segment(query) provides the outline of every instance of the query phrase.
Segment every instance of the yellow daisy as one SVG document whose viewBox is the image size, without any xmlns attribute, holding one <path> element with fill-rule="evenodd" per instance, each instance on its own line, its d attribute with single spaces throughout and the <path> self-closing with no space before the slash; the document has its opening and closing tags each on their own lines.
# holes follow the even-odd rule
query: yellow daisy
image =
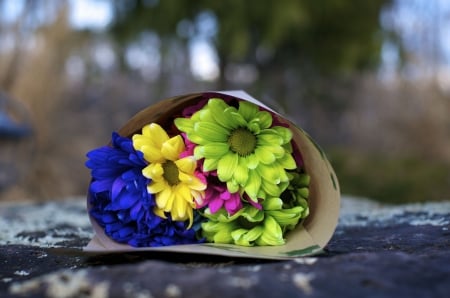
<svg viewBox="0 0 450 298">
<path fill-rule="evenodd" d="M 183 221 L 189 219 L 189 228 L 192 224 L 193 220 L 193 209 L 195 206 L 195 201 L 201 200 L 204 196 L 204 191 L 206 186 L 200 179 L 195 176 L 196 161 L 193 156 L 180 158 L 180 154 L 185 150 L 185 145 L 180 135 L 169 137 L 165 130 L 159 125 L 155 123 L 151 123 L 142 129 L 142 134 L 136 134 L 132 137 L 134 149 L 142 152 L 145 160 L 150 164 L 142 170 L 143 175 L 151 180 L 147 187 L 148 192 L 155 195 L 156 205 L 154 212 L 165 219 L 165 212 L 170 213 L 172 220 L 179 221 Z"/>
</svg>

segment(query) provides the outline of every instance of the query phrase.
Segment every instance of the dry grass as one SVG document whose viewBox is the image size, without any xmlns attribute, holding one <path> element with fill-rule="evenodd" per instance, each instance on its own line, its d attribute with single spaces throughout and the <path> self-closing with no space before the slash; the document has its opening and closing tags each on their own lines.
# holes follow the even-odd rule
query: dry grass
<svg viewBox="0 0 450 298">
<path fill-rule="evenodd" d="M 347 111 L 344 120 L 353 137 L 353 143 L 362 150 L 379 152 L 393 156 L 400 155 L 411 155 L 434 161 L 439 161 L 450 164 L 450 94 L 446 94 L 433 82 L 411 82 L 399 81 L 388 85 L 382 84 L 370 77 L 361 78 L 361 84 L 356 93 L 355 106 Z"/>
<path fill-rule="evenodd" d="M 28 46 L 27 50 L 15 51 L 6 55 L 16 64 L 0 68 L 10 73 L 4 73 L 1 77 L 8 78 L 3 87 L 12 97 L 22 102 L 29 108 L 35 133 L 33 145 L 34 149 L 32 153 L 31 163 L 27 165 L 27 174 L 23 181 L 15 188 L 11 190 L 12 195 L 8 194 L 2 194 L 5 199 L 12 199 L 33 197 L 34 198 L 46 198 L 61 195 L 73 191 L 70 179 L 60 179 L 66 176 L 65 173 L 69 172 L 64 161 L 58 159 L 54 151 L 66 150 L 67 145 L 57 132 L 61 123 L 59 117 L 63 109 L 62 105 L 66 86 L 64 71 L 65 61 L 70 52 L 74 40 L 74 36 L 67 23 L 67 9 L 62 9 L 53 24 L 38 29 L 35 33 L 33 43 L 29 44 L 22 36 L 16 35 L 16 43 Z M 67 160 L 70 164 L 71 155 L 69 154 Z"/>
</svg>

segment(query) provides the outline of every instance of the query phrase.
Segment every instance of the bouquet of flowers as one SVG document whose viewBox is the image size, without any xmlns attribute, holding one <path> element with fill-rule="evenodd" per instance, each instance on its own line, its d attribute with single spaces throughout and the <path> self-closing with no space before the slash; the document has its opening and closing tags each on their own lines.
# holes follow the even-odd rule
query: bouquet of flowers
<svg viewBox="0 0 450 298">
<path fill-rule="evenodd" d="M 304 166 L 303 150 L 293 137 L 300 131 L 293 127 L 280 115 L 256 101 L 241 98 L 224 93 L 203 93 L 180 100 L 167 100 L 168 107 L 153 111 L 150 117 L 138 116 L 119 132 L 113 132 L 110 144 L 90 151 L 86 165 L 91 171 L 92 180 L 89 187 L 88 202 L 89 214 L 97 229 L 113 242 L 123 244 L 131 248 L 144 248 L 163 247 L 184 244 L 208 244 L 233 245 L 241 247 L 266 246 L 280 246 L 286 244 L 286 235 L 300 226 L 310 213 L 310 174 Z"/>
</svg>

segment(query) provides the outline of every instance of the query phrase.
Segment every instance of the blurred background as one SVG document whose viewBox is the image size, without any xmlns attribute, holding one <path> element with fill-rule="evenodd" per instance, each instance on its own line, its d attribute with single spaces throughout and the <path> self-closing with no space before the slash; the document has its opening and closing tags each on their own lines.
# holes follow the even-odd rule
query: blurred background
<svg viewBox="0 0 450 298">
<path fill-rule="evenodd" d="M 120 127 L 139 110 L 164 98 L 196 91 L 241 89 L 278 110 L 310 133 L 324 149 L 337 173 L 343 194 L 366 197 L 389 203 L 400 203 L 450 199 L 450 2 L 445 0 L 246 0 L 213 1 L 141 0 L 0 0 L 0 201 L 61 199 L 85 194 L 90 176 L 84 165 L 86 152 L 108 142 L 112 132 Z"/>
</svg>

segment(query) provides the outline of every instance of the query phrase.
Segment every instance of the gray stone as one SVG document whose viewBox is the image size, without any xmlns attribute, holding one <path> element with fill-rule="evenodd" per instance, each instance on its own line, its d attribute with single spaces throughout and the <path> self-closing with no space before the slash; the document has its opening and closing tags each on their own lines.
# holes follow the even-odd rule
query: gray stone
<svg viewBox="0 0 450 298">
<path fill-rule="evenodd" d="M 342 201 L 342 213 L 335 233 L 322 255 L 285 261 L 269 261 L 211 256 L 162 253 L 131 253 L 115 255 L 90 256 L 82 253 L 81 249 L 91 238 L 92 234 L 83 199 L 76 198 L 63 202 L 51 202 L 39 204 L 0 204 L 0 297 L 302 297 L 328 297 L 332 296 L 353 297 L 447 297 L 450 290 L 450 202 L 392 206 L 380 205 L 369 200 L 344 197 Z"/>
</svg>

